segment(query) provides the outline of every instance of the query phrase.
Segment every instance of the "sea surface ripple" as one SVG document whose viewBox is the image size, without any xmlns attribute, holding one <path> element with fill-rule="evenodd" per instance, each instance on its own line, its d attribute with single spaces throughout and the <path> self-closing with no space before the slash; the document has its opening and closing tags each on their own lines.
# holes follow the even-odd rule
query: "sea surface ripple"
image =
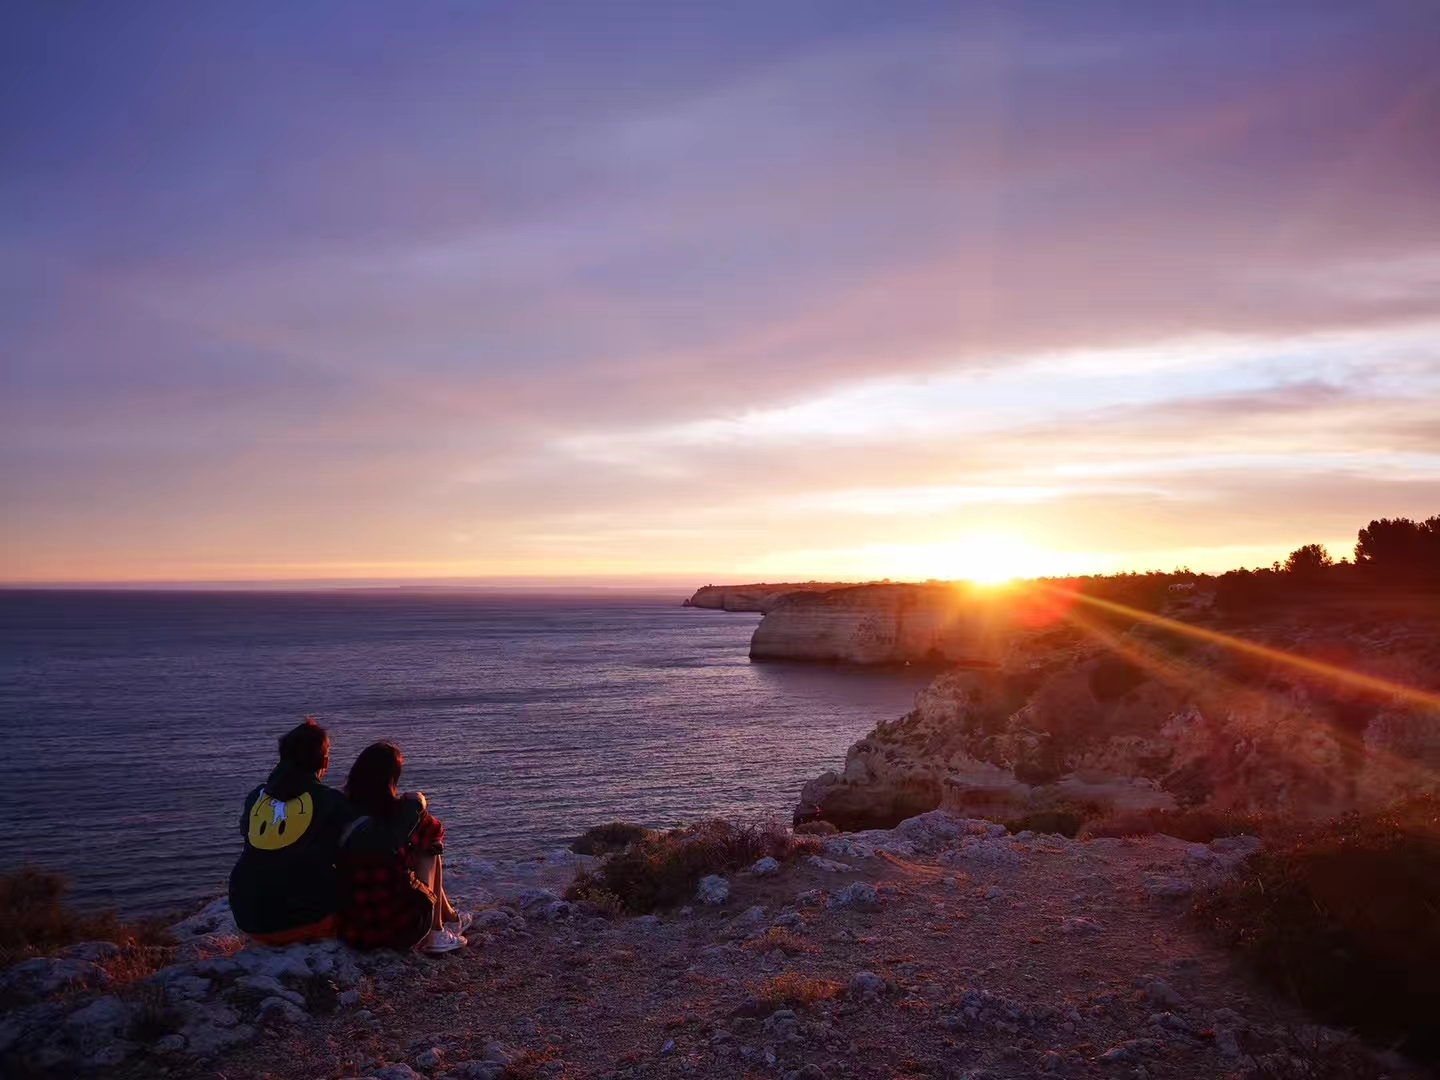
<svg viewBox="0 0 1440 1080">
<path fill-rule="evenodd" d="M 244 797 L 274 762 L 276 737 L 309 713 L 329 727 L 334 741 L 329 782 L 339 786 L 359 749 L 378 738 L 397 741 L 407 757 L 402 787 L 425 791 L 446 827 L 448 848 L 489 857 L 516 856 L 566 842 L 589 825 L 618 818 L 656 826 L 713 815 L 787 819 L 802 782 L 842 761 L 846 748 L 879 721 L 905 713 L 926 679 L 918 673 L 871 673 L 748 661 L 748 641 L 759 617 L 682 608 L 678 596 L 544 596 L 358 590 L 310 593 L 0 592 L 0 726 L 7 772 L 0 794 L 0 869 L 29 861 L 63 870 L 74 880 L 77 899 L 136 913 L 170 909 L 219 892 L 240 847 L 239 816 Z"/>
</svg>

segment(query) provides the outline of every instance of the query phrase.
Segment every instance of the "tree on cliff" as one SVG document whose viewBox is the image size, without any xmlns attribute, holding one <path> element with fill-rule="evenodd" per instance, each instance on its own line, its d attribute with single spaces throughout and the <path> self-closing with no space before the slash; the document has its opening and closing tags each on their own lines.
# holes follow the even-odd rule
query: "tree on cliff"
<svg viewBox="0 0 1440 1080">
<path fill-rule="evenodd" d="M 1411 583 L 1440 581 L 1440 514 L 1419 523 L 1407 518 L 1373 520 L 1359 531 L 1355 552 L 1355 562 L 1378 578 L 1395 582 Z"/>
</svg>

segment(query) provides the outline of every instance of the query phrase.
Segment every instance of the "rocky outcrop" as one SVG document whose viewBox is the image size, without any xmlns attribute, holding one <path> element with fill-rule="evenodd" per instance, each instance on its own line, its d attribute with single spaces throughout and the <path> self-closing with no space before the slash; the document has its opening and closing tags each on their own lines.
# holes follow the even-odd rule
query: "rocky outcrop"
<svg viewBox="0 0 1440 1080">
<path fill-rule="evenodd" d="M 1103 811 L 1205 807 L 1221 811 L 1277 813 L 1318 820 L 1349 809 L 1372 809 L 1417 792 L 1440 789 L 1440 714 L 1395 695 L 1359 694 L 1336 682 L 1277 663 L 1258 664 L 1226 646 L 1164 639 L 1137 627 L 1106 644 L 1068 628 L 1015 639 L 996 669 L 947 671 L 919 696 L 914 712 L 883 723 L 849 749 L 842 771 L 826 773 L 803 787 L 795 820 L 828 820 L 843 828 L 884 827 L 928 809 L 1001 817 L 1060 807 Z M 1419 688 L 1436 681 L 1440 640 L 1430 624 L 1362 632 L 1334 626 L 1324 635 L 1302 627 L 1249 627 L 1247 635 L 1296 654 L 1334 656 L 1343 645 L 1346 666 Z"/>
<path fill-rule="evenodd" d="M 753 635 L 750 652 L 752 660 L 811 660 L 866 665 L 893 665 L 926 663 L 990 665 L 999 661 L 1008 640 L 1009 617 L 1004 605 L 983 598 L 973 590 L 957 585 L 871 584 L 787 595 L 770 607 Z"/>
<path fill-rule="evenodd" d="M 767 612 L 784 597 L 794 593 L 825 591 L 845 587 L 832 583 L 802 583 L 755 584 L 737 585 L 707 585 L 697 590 L 682 606 L 736 612 Z"/>
</svg>

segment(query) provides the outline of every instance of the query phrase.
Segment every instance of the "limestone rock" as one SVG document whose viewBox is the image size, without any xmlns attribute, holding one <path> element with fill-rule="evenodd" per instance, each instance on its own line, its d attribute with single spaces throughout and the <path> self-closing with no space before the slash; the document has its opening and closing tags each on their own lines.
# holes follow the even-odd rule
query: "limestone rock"
<svg viewBox="0 0 1440 1080">
<path fill-rule="evenodd" d="M 717 906 L 725 902 L 729 895 L 730 889 L 729 882 L 721 875 L 710 875 L 705 877 L 700 882 L 695 896 L 698 903 L 709 906 Z"/>
<path fill-rule="evenodd" d="M 833 590 L 790 593 L 771 605 L 751 639 L 751 659 L 801 659 L 869 665 L 944 661 L 991 662 L 999 660 L 1004 648 L 1004 630 L 996 622 L 993 606 L 978 599 L 972 592 L 946 585 L 874 585 L 847 586 Z"/>
<path fill-rule="evenodd" d="M 866 912 L 878 911 L 881 906 L 879 894 L 873 885 L 865 882 L 855 882 L 826 900 L 827 908 L 846 908 Z"/>
<path fill-rule="evenodd" d="M 0 974 L 0 996 L 27 1001 L 42 1000 L 63 991 L 93 989 L 105 989 L 110 983 L 110 978 L 103 968 L 89 960 L 48 957 L 39 957 L 16 964 Z"/>
</svg>

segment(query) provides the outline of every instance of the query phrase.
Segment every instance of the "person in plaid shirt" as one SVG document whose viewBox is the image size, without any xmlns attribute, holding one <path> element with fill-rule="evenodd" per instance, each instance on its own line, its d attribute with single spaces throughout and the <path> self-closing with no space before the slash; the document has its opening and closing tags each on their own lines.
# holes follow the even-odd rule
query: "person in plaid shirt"
<svg viewBox="0 0 1440 1080">
<path fill-rule="evenodd" d="M 424 795 L 419 793 L 396 794 L 404 758 L 397 745 L 379 741 L 362 751 L 350 772 L 344 792 L 360 816 L 342 836 L 337 868 L 340 881 L 340 900 L 336 917 L 336 936 L 359 949 L 390 948 L 404 950 L 418 947 L 427 952 L 450 952 L 468 944 L 463 934 L 471 919 L 455 911 L 444 892 L 442 859 L 444 827 L 428 810 Z"/>
</svg>

